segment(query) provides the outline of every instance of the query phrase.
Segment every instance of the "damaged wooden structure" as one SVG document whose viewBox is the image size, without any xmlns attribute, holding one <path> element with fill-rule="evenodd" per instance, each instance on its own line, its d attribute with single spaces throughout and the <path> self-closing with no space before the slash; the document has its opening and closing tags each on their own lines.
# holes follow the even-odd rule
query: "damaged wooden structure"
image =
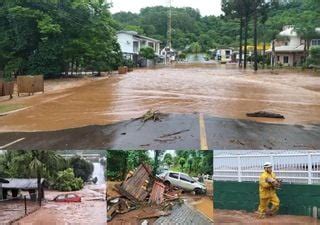
<svg viewBox="0 0 320 225">
<path fill-rule="evenodd" d="M 11 99 L 14 91 L 14 82 L 12 81 L 8 82 L 0 80 L 0 96 L 10 96 Z"/>
<path fill-rule="evenodd" d="M 163 216 L 167 216 L 171 214 L 170 210 L 174 204 L 172 202 L 180 199 L 181 190 L 173 190 L 167 187 L 163 182 L 152 175 L 152 169 L 149 165 L 141 164 L 133 171 L 129 172 L 125 180 L 119 185 L 115 185 L 114 190 L 120 195 L 108 196 L 107 194 L 107 221 L 111 221 L 117 214 L 125 214 L 133 210 L 140 209 L 144 212 L 137 211 L 136 220 L 157 218 Z"/>
<path fill-rule="evenodd" d="M 119 192 L 124 196 L 131 200 L 140 202 L 145 200 L 146 198 L 149 194 L 148 187 L 149 189 L 152 173 L 152 171 L 150 166 L 145 164 L 141 164 L 133 173 L 133 174 L 128 177 L 127 175 L 127 178 L 121 185 L 119 188 Z"/>
<path fill-rule="evenodd" d="M 33 94 L 32 95 L 37 92 L 43 92 L 44 94 L 44 79 L 43 75 L 39 75 L 35 76 L 18 76 L 17 79 L 17 87 L 18 95 L 19 97 L 21 93 L 28 93 L 29 95 Z"/>
</svg>

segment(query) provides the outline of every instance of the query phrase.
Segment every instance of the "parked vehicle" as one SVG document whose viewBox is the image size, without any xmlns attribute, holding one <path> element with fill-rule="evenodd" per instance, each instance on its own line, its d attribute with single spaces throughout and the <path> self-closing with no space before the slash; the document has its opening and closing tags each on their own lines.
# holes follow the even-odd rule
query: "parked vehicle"
<svg viewBox="0 0 320 225">
<path fill-rule="evenodd" d="M 76 194 L 70 193 L 68 194 L 61 194 L 55 197 L 53 200 L 57 202 L 81 202 L 81 197 Z"/>
<path fill-rule="evenodd" d="M 167 171 L 169 172 L 165 172 L 157 176 L 159 178 L 163 181 L 165 185 L 170 185 L 181 188 L 186 191 L 190 191 L 190 192 L 194 191 L 197 194 L 201 194 L 206 193 L 206 189 L 205 185 L 197 181 L 190 176 L 184 173 L 179 172 Z"/>
</svg>

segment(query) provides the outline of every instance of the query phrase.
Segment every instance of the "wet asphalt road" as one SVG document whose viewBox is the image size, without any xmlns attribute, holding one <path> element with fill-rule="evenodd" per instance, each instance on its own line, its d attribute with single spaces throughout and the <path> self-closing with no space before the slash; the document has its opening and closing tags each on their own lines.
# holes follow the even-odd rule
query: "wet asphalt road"
<svg viewBox="0 0 320 225">
<path fill-rule="evenodd" d="M 117 150 L 128 149 L 132 150 L 153 149 L 161 150 L 166 149 L 201 149 L 201 139 L 206 141 L 209 150 L 216 149 L 275 149 L 279 150 L 292 149 L 320 149 L 320 125 L 314 125 L 306 127 L 301 125 L 292 125 L 261 123 L 247 120 L 218 118 L 206 115 L 204 116 L 205 132 L 206 135 L 200 134 L 199 118 L 199 114 L 177 114 L 163 115 L 160 121 L 148 121 L 144 123 L 139 120 L 130 120 L 109 125 L 99 125 L 45 132 L 24 132 L 0 133 L 0 146 L 4 146 L 19 139 L 25 138 L 4 148 L 5 149 L 23 149 L 27 150 L 34 149 L 52 150 L 87 149 L 108 149 Z"/>
</svg>

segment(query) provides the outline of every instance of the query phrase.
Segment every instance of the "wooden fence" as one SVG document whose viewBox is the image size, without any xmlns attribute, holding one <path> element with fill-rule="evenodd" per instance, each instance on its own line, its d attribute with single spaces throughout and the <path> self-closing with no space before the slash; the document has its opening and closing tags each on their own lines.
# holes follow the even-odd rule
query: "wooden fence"
<svg viewBox="0 0 320 225">
<path fill-rule="evenodd" d="M 18 92 L 18 96 L 22 93 L 34 94 L 36 92 L 44 92 L 44 82 L 43 75 L 38 75 L 36 76 L 18 76 L 17 79 Z"/>
<path fill-rule="evenodd" d="M 0 79 L 0 96 L 5 96 L 10 95 L 12 97 L 14 89 L 14 82 L 9 82 L 1 81 Z"/>
</svg>

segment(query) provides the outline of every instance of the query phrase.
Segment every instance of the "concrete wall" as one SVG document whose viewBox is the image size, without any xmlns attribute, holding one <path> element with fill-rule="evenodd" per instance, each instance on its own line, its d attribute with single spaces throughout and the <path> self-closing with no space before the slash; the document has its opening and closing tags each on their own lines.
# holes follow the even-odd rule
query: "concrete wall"
<svg viewBox="0 0 320 225">
<path fill-rule="evenodd" d="M 276 63 L 280 63 L 287 66 L 292 66 L 296 64 L 296 65 L 301 63 L 301 57 L 304 55 L 301 53 L 276 53 L 276 58 L 275 56 Z M 284 62 L 284 56 L 288 56 L 289 58 L 289 60 L 287 64 L 285 63 Z M 277 61 L 277 56 L 279 56 L 279 61 Z"/>
<path fill-rule="evenodd" d="M 257 210 L 259 202 L 258 183 L 252 182 L 244 182 L 222 181 L 214 181 L 214 204 L 216 209 L 239 210 L 244 210 L 249 212 L 253 212 Z M 280 199 L 280 214 L 314 216 L 320 219 L 320 185 L 311 185 L 289 184 L 283 184 L 281 190 L 278 191 L 278 195 Z"/>
</svg>

